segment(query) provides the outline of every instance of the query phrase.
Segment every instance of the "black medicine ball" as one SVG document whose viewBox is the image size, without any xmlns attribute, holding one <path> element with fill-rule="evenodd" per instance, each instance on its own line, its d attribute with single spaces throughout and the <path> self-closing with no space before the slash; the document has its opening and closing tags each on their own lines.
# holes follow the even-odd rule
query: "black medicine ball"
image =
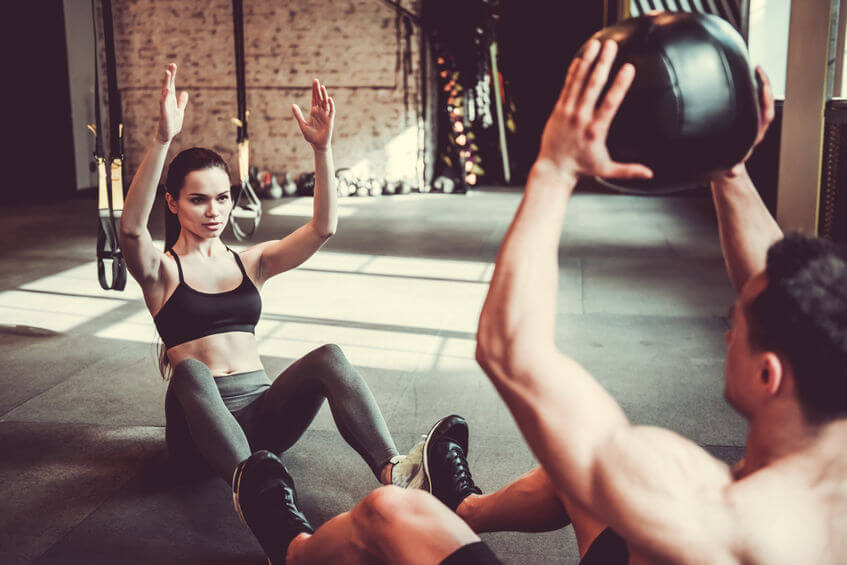
<svg viewBox="0 0 847 565">
<path fill-rule="evenodd" d="M 654 171 L 654 179 L 648 180 L 599 179 L 602 183 L 627 192 L 654 193 L 670 192 L 695 186 L 711 174 L 727 169 L 740 162 L 753 145 L 759 124 L 759 88 L 743 39 L 729 23 L 716 16 L 698 14 L 665 12 L 651 14 L 623 21 L 598 32 L 592 37 L 604 41 L 611 38 L 619 44 L 618 55 L 610 76 L 610 83 L 624 62 L 632 63 L 636 69 L 636 76 L 610 128 L 607 147 L 615 161 L 644 163 Z"/>
</svg>

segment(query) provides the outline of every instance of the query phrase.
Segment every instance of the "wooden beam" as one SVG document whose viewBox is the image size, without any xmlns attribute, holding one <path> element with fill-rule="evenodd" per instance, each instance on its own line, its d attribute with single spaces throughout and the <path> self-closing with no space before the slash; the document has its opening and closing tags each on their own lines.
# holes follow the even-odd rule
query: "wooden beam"
<svg viewBox="0 0 847 565">
<path fill-rule="evenodd" d="M 785 97 L 782 126 L 777 201 L 777 221 L 784 231 L 797 230 L 817 235 L 824 129 L 824 109 L 828 94 L 826 90 L 831 26 L 830 20 L 833 10 L 832 0 L 806 0 L 802 2 L 796 1 L 791 3 Z"/>
</svg>

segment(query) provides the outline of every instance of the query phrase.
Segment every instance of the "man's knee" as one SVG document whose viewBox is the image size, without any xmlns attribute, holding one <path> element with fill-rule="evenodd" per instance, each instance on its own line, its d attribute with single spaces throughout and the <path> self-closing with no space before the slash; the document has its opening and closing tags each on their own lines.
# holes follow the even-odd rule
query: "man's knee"
<svg viewBox="0 0 847 565">
<path fill-rule="evenodd" d="M 389 485 L 378 488 L 366 496 L 352 511 L 352 516 L 354 523 L 364 528 L 394 528 L 407 521 L 417 519 L 435 512 L 440 503 L 427 492 L 415 489 L 403 489 L 393 485 Z"/>
<path fill-rule="evenodd" d="M 352 539 L 355 546 L 385 562 L 405 561 L 397 557 L 415 554 L 419 557 L 433 553 L 447 555 L 460 546 L 479 539 L 461 519 L 429 493 L 416 489 L 404 489 L 394 486 L 385 486 L 371 492 L 351 512 L 353 527 Z"/>
<path fill-rule="evenodd" d="M 365 531 L 369 529 L 379 529 L 389 527 L 398 520 L 404 506 L 404 501 L 407 497 L 408 491 L 392 485 L 388 485 L 377 489 L 368 494 L 351 512 L 354 526 L 361 531 Z"/>
</svg>

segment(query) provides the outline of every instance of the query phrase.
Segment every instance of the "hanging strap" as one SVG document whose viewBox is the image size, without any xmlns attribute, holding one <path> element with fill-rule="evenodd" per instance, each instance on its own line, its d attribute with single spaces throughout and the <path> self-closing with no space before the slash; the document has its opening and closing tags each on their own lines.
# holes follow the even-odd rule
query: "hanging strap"
<svg viewBox="0 0 847 565">
<path fill-rule="evenodd" d="M 108 164 L 105 156 L 102 139 L 103 134 L 100 104 L 100 82 L 97 31 L 97 24 L 95 0 L 92 0 L 92 16 L 94 20 L 95 46 L 94 58 L 95 70 L 95 125 L 88 127 L 95 133 L 95 159 L 97 166 L 98 196 L 98 230 L 96 250 L 97 258 L 98 281 L 104 290 L 116 290 L 121 291 L 125 288 L 127 277 L 126 267 L 120 248 L 118 235 L 123 204 L 123 130 L 120 99 L 117 87 L 114 47 L 114 40 L 110 0 L 102 0 L 104 41 L 105 45 L 110 114 L 110 158 Z M 105 262 L 111 259 L 111 283 L 106 274 L 107 270 Z"/>
<path fill-rule="evenodd" d="M 106 67 L 106 76 L 109 99 L 110 141 L 110 159 L 123 159 L 122 107 L 120 93 L 117 82 L 117 76 L 112 8 L 111 0 L 102 0 L 103 26 L 103 33 L 105 45 Z"/>
<path fill-rule="evenodd" d="M 243 14 L 243 0 L 233 0 L 234 45 L 235 49 L 236 82 L 237 94 L 237 118 L 240 123 L 237 132 L 237 142 L 239 143 L 248 138 L 246 100 L 245 64 L 244 45 Z"/>
<path fill-rule="evenodd" d="M 243 16 L 243 0 L 233 0 L 233 12 L 235 55 L 237 99 L 237 117 L 233 121 L 237 126 L 237 154 L 240 190 L 231 214 L 231 223 L 234 236 L 239 240 L 249 239 L 254 233 L 260 222 L 262 210 L 261 202 L 250 184 L 248 117 L 249 113 L 246 108 L 246 92 L 245 69 Z"/>
</svg>

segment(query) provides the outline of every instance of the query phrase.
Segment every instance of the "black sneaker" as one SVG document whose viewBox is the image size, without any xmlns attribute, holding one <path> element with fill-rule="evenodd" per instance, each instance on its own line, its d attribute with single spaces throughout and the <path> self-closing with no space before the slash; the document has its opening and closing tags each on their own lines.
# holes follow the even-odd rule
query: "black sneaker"
<svg viewBox="0 0 847 565">
<path fill-rule="evenodd" d="M 467 422 L 461 416 L 451 415 L 438 421 L 426 436 L 423 453 L 423 471 L 425 475 L 425 488 L 442 502 L 455 511 L 463 499 L 472 494 L 482 494 L 482 492 L 473 482 L 466 458 L 468 451 L 468 439 L 469 435 Z"/>
<path fill-rule="evenodd" d="M 297 507 L 293 480 L 278 457 L 269 451 L 262 450 L 255 453 L 238 465 L 233 476 L 233 500 L 235 508 L 242 522 L 248 526 L 261 545 L 271 564 L 284 564 L 288 545 L 300 533 L 312 533 L 313 531 L 307 519 Z"/>
</svg>

